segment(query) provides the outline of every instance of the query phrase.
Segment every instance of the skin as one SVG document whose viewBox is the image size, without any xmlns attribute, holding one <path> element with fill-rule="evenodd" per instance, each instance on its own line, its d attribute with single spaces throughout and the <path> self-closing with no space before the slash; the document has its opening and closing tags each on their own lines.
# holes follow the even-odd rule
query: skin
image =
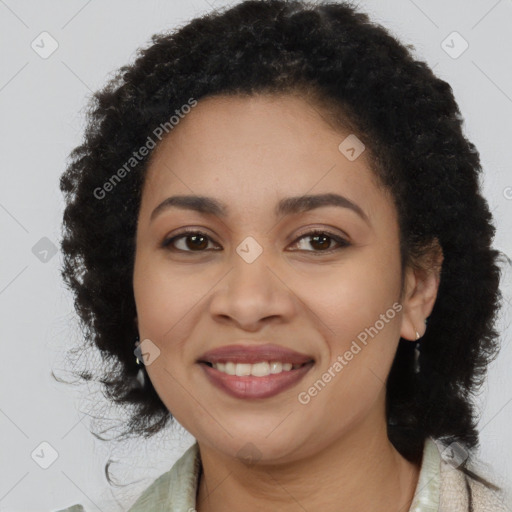
<svg viewBox="0 0 512 512">
<path fill-rule="evenodd" d="M 400 337 L 411 340 L 425 333 L 424 321 L 433 308 L 439 284 L 439 272 L 406 269 L 403 290 L 401 286 L 398 221 L 392 198 L 376 181 L 364 154 L 350 162 L 337 148 L 348 134 L 329 126 L 319 110 L 295 95 L 280 96 L 205 97 L 154 150 L 145 181 L 138 222 L 133 283 L 140 340 L 149 339 L 161 352 L 146 369 L 159 396 L 177 420 L 198 440 L 203 468 L 197 498 L 197 511 L 238 510 L 242 502 L 245 510 L 313 511 L 354 510 L 407 511 L 418 481 L 419 466 L 407 462 L 391 444 L 386 434 L 385 384 Z M 300 383 L 276 396 L 255 401 L 231 397 L 210 384 L 196 360 L 209 349 L 240 342 L 248 344 L 275 343 L 311 356 L 316 363 Z M 298 393 L 308 390 L 365 329 L 376 322 L 395 302 L 403 307 L 325 387 L 305 405 L 298 401 Z M 331 206 L 275 218 L 274 205 L 284 197 L 335 192 L 348 198 L 366 213 L 368 223 L 351 209 Z M 150 221 L 151 212 L 169 195 L 208 195 L 226 204 L 229 212 L 224 218 L 180 208 L 168 208 Z M 186 225 L 200 230 L 209 236 L 198 251 L 187 237 L 174 242 L 175 250 L 160 245 Z M 241 258 L 235 248 L 249 235 L 264 249 L 252 264 Z M 351 245 L 341 247 L 331 238 L 322 245 L 304 234 L 317 227 L 346 239 Z M 253 461 L 241 460 L 240 453 L 251 452 Z"/>
</svg>

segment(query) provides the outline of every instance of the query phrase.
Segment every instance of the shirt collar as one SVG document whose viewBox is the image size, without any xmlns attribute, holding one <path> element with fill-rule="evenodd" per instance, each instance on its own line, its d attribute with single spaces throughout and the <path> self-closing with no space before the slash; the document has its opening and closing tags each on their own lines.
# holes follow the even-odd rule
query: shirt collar
<svg viewBox="0 0 512 512">
<path fill-rule="evenodd" d="M 195 509 L 201 465 L 199 448 L 196 441 L 174 465 L 171 470 L 159 477 L 138 499 L 129 512 L 145 512 L 149 510 L 156 512 L 170 511 L 177 512 L 189 512 Z M 437 512 L 439 507 L 440 485 L 440 467 L 441 457 L 437 446 L 431 438 L 426 438 L 424 446 L 423 455 L 419 478 L 414 497 L 409 512 Z"/>
</svg>

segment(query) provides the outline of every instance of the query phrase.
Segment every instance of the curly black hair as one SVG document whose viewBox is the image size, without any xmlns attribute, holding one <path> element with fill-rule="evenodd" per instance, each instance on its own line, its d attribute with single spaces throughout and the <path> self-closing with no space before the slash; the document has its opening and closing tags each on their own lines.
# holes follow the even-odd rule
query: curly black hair
<svg viewBox="0 0 512 512">
<path fill-rule="evenodd" d="M 293 0 L 246 0 L 230 8 L 210 12 L 169 33 L 155 34 L 149 47 L 139 50 L 133 64 L 122 67 L 106 86 L 91 98 L 84 142 L 70 153 L 70 162 L 59 183 L 66 200 L 61 247 L 64 257 L 62 276 L 72 292 L 87 346 L 99 349 L 103 362 L 98 378 L 108 399 L 132 411 L 122 436 L 152 436 L 174 419 L 149 381 L 143 389 L 131 386 L 137 371 L 133 344 L 137 335 L 136 312 L 132 283 L 134 263 L 136 225 L 145 173 L 152 151 L 139 152 L 183 105 L 213 95 L 299 94 L 324 112 L 334 126 L 350 129 L 365 145 L 376 179 L 390 192 L 398 212 L 402 265 L 424 266 L 437 243 L 444 253 L 437 299 L 421 344 L 421 373 L 413 372 L 413 343 L 401 338 L 387 383 L 388 437 L 399 452 L 410 461 L 420 461 L 426 436 L 463 443 L 469 450 L 478 446 L 474 398 L 500 345 L 495 323 L 501 300 L 499 254 L 491 245 L 495 232 L 488 204 L 480 192 L 479 178 L 482 170 L 477 149 L 463 134 L 461 115 L 449 84 L 435 76 L 430 68 L 386 30 L 347 2 L 317 4 Z M 88 371 L 79 375 L 86 379 L 94 378 Z"/>
</svg>

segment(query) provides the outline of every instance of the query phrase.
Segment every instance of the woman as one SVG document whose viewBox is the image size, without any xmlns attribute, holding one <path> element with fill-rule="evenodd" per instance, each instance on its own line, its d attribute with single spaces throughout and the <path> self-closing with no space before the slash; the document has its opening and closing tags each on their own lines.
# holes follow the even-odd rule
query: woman
<svg viewBox="0 0 512 512">
<path fill-rule="evenodd" d="M 498 252 L 491 247 L 494 230 L 491 215 L 479 187 L 480 161 L 474 146 L 462 134 L 460 113 L 450 87 L 387 32 L 345 2 L 317 5 L 290 0 L 245 1 L 224 12 L 198 18 L 172 34 L 160 35 L 95 98 L 84 144 L 77 148 L 60 184 L 66 198 L 63 277 L 74 292 L 76 306 L 92 343 L 117 364 L 101 377 L 111 399 L 134 408 L 125 435 L 153 435 L 175 418 L 198 440 L 174 466 L 146 489 L 129 511 L 313 510 L 444 511 L 510 511 L 501 489 L 478 468 L 474 455 L 478 442 L 472 398 L 499 346 L 494 322 L 500 302 Z"/>
</svg>

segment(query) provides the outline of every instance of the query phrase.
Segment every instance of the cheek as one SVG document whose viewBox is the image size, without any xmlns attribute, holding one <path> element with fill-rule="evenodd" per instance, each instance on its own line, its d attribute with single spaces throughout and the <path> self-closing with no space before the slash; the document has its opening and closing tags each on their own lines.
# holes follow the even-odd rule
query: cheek
<svg viewBox="0 0 512 512">
<path fill-rule="evenodd" d="M 320 362 L 319 372 L 321 380 L 329 382 L 316 404 L 321 412 L 321 404 L 331 403 L 336 409 L 348 406 L 354 413 L 373 403 L 381 393 L 394 357 L 399 338 L 402 306 L 399 302 L 400 292 L 400 261 L 393 251 L 376 251 L 369 247 L 367 251 L 361 251 L 357 258 L 348 259 L 332 271 L 328 277 L 316 280 L 314 299 L 311 292 L 309 305 L 319 317 L 326 343 L 327 352 Z"/>
<path fill-rule="evenodd" d="M 348 258 L 341 264 L 331 267 L 328 273 L 318 274 L 313 278 L 309 277 L 304 281 L 304 286 L 300 293 L 303 299 L 322 321 L 319 325 L 324 327 L 326 336 L 341 349 L 367 327 L 374 325 L 382 315 L 398 301 L 400 296 L 400 262 L 392 256 L 381 251 L 377 255 L 375 250 L 368 248 L 368 250 L 362 251 L 352 258 Z M 397 312 L 393 309 L 388 316 L 395 317 Z M 314 293 L 312 293 L 311 283 L 314 283 Z"/>
<path fill-rule="evenodd" d="M 154 257 L 151 259 L 142 255 L 136 260 L 133 280 L 134 294 L 137 310 L 137 315 L 141 334 L 149 337 L 153 336 L 163 342 L 173 336 L 187 322 L 182 322 L 200 301 L 208 287 L 208 278 L 204 278 L 203 282 L 194 277 L 192 267 L 188 268 L 172 269 L 169 263 Z"/>
<path fill-rule="evenodd" d="M 187 315 L 191 309 L 189 302 L 190 296 L 190 287 L 185 286 L 186 280 L 170 275 L 159 263 L 146 261 L 140 255 L 135 265 L 133 284 L 139 330 L 141 340 L 148 339 L 159 349 L 158 355 L 146 369 L 153 386 L 165 405 L 172 414 L 179 413 L 184 407 L 183 389 L 179 384 L 184 381 L 185 376 L 183 364 L 179 364 L 183 355 L 183 346 L 189 321 Z"/>
<path fill-rule="evenodd" d="M 184 391 L 180 384 L 189 378 L 190 365 L 194 362 L 194 354 L 188 342 L 198 328 L 205 297 L 215 280 L 203 275 L 198 278 L 198 272 L 191 266 L 171 269 L 170 263 L 141 255 L 135 263 L 133 284 L 140 338 L 151 340 L 159 349 L 159 357 L 146 369 L 156 390 L 168 408 L 179 408 L 174 401 L 179 400 Z"/>
</svg>

